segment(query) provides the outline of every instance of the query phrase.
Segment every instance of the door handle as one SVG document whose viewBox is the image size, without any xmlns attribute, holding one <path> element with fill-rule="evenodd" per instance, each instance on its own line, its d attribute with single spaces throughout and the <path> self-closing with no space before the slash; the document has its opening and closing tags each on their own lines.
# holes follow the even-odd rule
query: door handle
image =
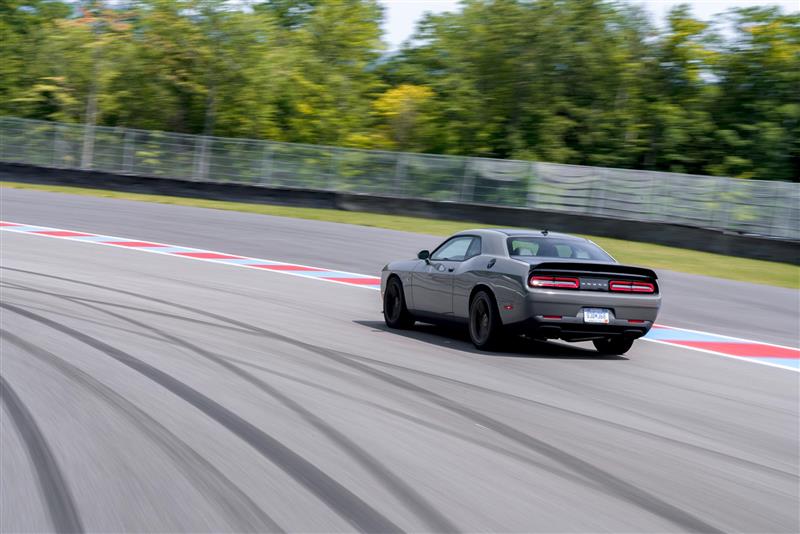
<svg viewBox="0 0 800 534">
<path fill-rule="evenodd" d="M 454 270 L 454 268 L 452 267 L 450 268 L 448 268 L 448 272 L 453 272 Z"/>
<path fill-rule="evenodd" d="M 488 263 L 487 268 L 491 268 L 495 265 L 496 261 L 496 259 L 492 258 Z"/>
</svg>

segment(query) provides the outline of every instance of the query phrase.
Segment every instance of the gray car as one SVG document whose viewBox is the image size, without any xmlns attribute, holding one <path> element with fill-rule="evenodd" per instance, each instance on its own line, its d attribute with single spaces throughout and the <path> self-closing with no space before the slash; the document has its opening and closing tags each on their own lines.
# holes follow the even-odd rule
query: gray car
<svg viewBox="0 0 800 534">
<path fill-rule="evenodd" d="M 382 269 L 381 286 L 386 324 L 392 328 L 409 328 L 417 321 L 434 323 L 456 322 L 468 325 L 470 338 L 477 348 L 491 350 L 511 336 L 526 335 L 535 339 L 562 339 L 568 341 L 592 341 L 599 352 L 606 354 L 621 354 L 630 349 L 634 341 L 648 332 L 656 319 L 661 300 L 656 274 L 653 270 L 620 264 L 593 242 L 576 236 L 533 230 L 478 229 L 456 233 L 431 252 L 422 249 L 417 259 L 391 262 Z"/>
</svg>

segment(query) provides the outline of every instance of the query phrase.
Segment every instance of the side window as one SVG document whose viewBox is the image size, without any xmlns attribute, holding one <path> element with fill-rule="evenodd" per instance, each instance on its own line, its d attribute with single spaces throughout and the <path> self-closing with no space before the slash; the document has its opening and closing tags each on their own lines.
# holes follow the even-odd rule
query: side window
<svg viewBox="0 0 800 534">
<path fill-rule="evenodd" d="M 469 236 L 462 236 L 453 238 L 446 242 L 433 253 L 430 260 L 439 261 L 447 260 L 454 261 L 461 261 L 465 259 L 473 241 L 476 239 Z"/>
<path fill-rule="evenodd" d="M 467 251 L 465 259 L 468 259 L 477 256 L 481 254 L 481 250 L 482 242 L 480 237 L 474 237 Z"/>
</svg>

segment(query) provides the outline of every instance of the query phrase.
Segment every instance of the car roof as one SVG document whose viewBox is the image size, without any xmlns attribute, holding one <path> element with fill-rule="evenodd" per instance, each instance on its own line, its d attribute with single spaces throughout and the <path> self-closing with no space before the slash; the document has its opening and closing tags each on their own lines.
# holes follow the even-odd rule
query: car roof
<svg viewBox="0 0 800 534">
<path fill-rule="evenodd" d="M 486 232 L 499 233 L 509 237 L 525 236 L 528 237 L 549 237 L 587 241 L 584 238 L 564 233 L 552 232 L 548 230 L 526 229 L 510 228 L 506 229 L 502 228 L 490 228 L 488 229 L 478 229 L 459 232 L 461 234 L 467 234 L 471 232 Z"/>
</svg>

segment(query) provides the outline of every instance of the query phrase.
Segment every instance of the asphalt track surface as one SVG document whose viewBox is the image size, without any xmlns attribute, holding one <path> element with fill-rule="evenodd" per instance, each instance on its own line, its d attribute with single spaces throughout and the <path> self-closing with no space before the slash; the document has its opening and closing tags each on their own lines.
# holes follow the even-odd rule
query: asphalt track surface
<svg viewBox="0 0 800 534">
<path fill-rule="evenodd" d="M 2 275 L 0 457 L 0 528 L 4 531 L 185 531 L 388 532 L 392 531 L 617 532 L 798 532 L 798 373 L 652 343 L 638 343 L 625 358 L 600 358 L 582 347 L 520 342 L 507 353 L 476 353 L 460 332 L 422 326 L 404 334 L 384 329 L 376 292 L 297 277 L 41 237 L 2 234 Z M 386 260 L 432 246 L 437 238 L 307 221 L 25 191 L 2 190 L 2 219 L 128 237 L 367 273 L 375 273 Z M 797 292 L 662 272 L 667 302 L 661 322 L 796 346 Z M 759 311 L 751 322 L 737 315 L 737 307 Z"/>
</svg>

